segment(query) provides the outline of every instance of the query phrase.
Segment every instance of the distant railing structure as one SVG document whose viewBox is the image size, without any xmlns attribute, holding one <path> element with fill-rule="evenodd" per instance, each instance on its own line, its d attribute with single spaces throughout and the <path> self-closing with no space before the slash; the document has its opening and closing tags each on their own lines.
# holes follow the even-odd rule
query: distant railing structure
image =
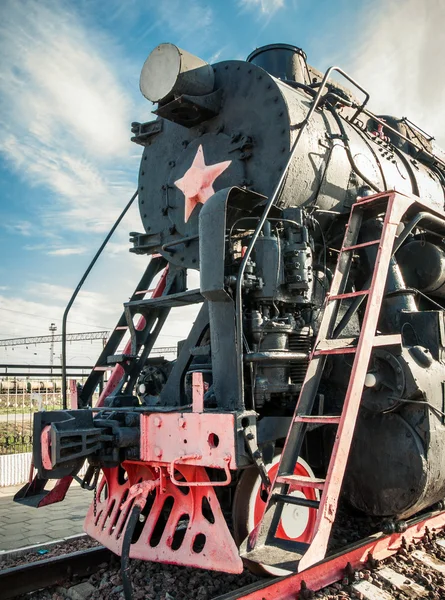
<svg viewBox="0 0 445 600">
<path fill-rule="evenodd" d="M 56 410 L 62 408 L 61 379 L 54 375 L 52 379 L 41 380 L 34 377 L 24 378 L 4 376 L 0 379 L 0 455 L 13 453 L 28 452 L 32 447 L 32 432 L 33 414 L 40 410 Z M 87 379 L 86 375 L 81 378 L 76 378 L 76 382 L 82 383 Z"/>
<path fill-rule="evenodd" d="M 11 347 L 19 345 L 34 345 L 44 343 L 56 343 L 62 341 L 62 335 L 52 335 L 15 338 L 0 339 L 0 347 Z M 101 340 L 106 341 L 110 334 L 108 331 L 99 331 L 95 332 L 83 332 L 67 334 L 67 341 Z"/>
<path fill-rule="evenodd" d="M 56 410 L 62 408 L 61 381 L 61 368 L 54 365 L 52 374 L 50 365 L 0 365 L 0 455 L 21 453 L 31 451 L 33 438 L 32 433 L 33 414 L 40 410 Z M 69 368 L 69 380 L 83 385 L 91 370 L 91 366 L 80 365 Z"/>
<path fill-rule="evenodd" d="M 57 410 L 63 408 L 62 392 L 61 365 L 42 364 L 38 365 L 24 364 L 0 364 L 0 455 L 28 452 L 32 451 L 32 432 L 33 414 L 40 410 Z M 67 365 L 68 389 L 77 384 L 83 385 L 93 367 L 89 365 Z M 159 347 L 153 349 L 151 355 L 176 355 L 177 347 Z M 93 403 L 98 397 L 103 385 L 99 385 L 93 397 Z"/>
</svg>

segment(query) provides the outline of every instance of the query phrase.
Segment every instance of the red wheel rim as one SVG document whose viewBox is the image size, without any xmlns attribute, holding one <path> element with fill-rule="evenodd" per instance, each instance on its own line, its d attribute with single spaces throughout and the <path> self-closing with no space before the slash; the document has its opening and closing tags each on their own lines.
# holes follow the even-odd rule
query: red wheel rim
<svg viewBox="0 0 445 600">
<path fill-rule="evenodd" d="M 281 518 L 275 534 L 277 538 L 296 542 L 311 543 L 313 536 L 317 513 L 316 509 L 291 505 L 291 504 L 284 506 Z M 259 480 L 253 489 L 254 503 L 252 530 L 258 524 L 262 517 L 266 506 L 265 502 L 261 497 L 261 486 Z M 318 490 L 312 488 L 302 487 L 298 487 L 290 494 L 294 496 L 304 497 L 310 500 L 319 500 L 319 495 Z M 304 460 L 300 458 L 294 470 L 294 475 L 309 477 L 313 477 L 312 471 Z M 280 455 L 276 455 L 272 463 L 266 466 L 270 480 L 273 481 L 279 466 Z"/>
</svg>

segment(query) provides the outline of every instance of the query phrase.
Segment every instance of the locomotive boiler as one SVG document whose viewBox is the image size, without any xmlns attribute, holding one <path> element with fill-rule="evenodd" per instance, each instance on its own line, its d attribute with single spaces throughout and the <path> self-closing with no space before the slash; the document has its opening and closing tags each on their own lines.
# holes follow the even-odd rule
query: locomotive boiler
<svg viewBox="0 0 445 600">
<path fill-rule="evenodd" d="M 37 506 L 60 500 L 86 460 L 89 466 L 82 483 L 95 491 L 84 530 L 123 557 L 124 575 L 129 557 L 239 573 L 245 563 L 253 570 L 279 574 L 307 567 L 325 556 L 339 499 L 363 513 L 390 520 L 395 525 L 445 498 L 444 358 L 445 236 L 444 189 L 445 157 L 432 138 L 406 118 L 374 115 L 368 108 L 369 93 L 338 67 L 323 74 L 308 64 L 303 50 L 283 43 L 258 48 L 245 61 L 226 61 L 211 65 L 173 45 L 163 43 L 152 51 L 142 69 L 140 87 L 144 96 L 155 105 L 155 120 L 132 124 L 132 141 L 143 148 L 137 191 L 143 231 L 131 233 L 132 250 L 148 266 L 79 397 L 79 409 L 36 413 L 34 425 L 34 464 L 39 474 L 18 494 L 18 500 Z M 168 322 L 170 309 L 196 304 L 201 306 L 187 338 L 180 343 L 175 361 L 151 356 L 151 350 Z M 97 406 L 92 406 L 92 395 L 105 370 L 114 369 Z M 192 270 L 199 272 L 199 289 L 188 286 Z M 49 478 L 57 479 L 56 492 L 43 489 Z M 130 340 L 122 353 L 117 350 L 126 334 Z"/>
</svg>

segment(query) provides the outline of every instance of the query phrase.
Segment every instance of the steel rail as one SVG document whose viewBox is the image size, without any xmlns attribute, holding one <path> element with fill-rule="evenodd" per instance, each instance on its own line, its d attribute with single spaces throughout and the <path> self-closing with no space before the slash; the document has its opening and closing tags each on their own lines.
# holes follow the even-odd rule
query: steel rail
<svg viewBox="0 0 445 600">
<path fill-rule="evenodd" d="M 328 557 L 302 572 L 257 582 L 214 598 L 213 600 L 287 600 L 294 599 L 300 590 L 307 589 L 316 592 L 342 579 L 346 569 L 360 570 L 365 566 L 370 557 L 374 560 L 383 560 L 395 554 L 404 544 L 408 544 L 421 540 L 427 531 L 437 531 L 445 529 L 445 510 L 427 513 L 406 522 L 406 529 L 401 533 L 384 534 L 378 533 L 345 548 L 340 552 Z M 0 570 L 0 600 L 9 600 L 17 596 L 62 583 L 74 574 L 79 577 L 86 576 L 96 571 L 103 562 L 110 562 L 117 557 L 109 550 L 101 546 Z"/>
<path fill-rule="evenodd" d="M 254 583 L 233 592 L 221 595 L 212 600 L 292 600 L 297 597 L 299 592 L 306 589 L 316 592 L 344 578 L 346 568 L 356 570 L 363 569 L 370 557 L 374 560 L 384 560 L 397 553 L 403 544 L 409 544 L 423 538 L 427 530 L 445 530 L 445 511 L 434 511 L 406 522 L 407 528 L 403 533 L 395 533 L 388 535 L 378 533 L 345 548 L 336 554 L 328 557 L 316 564 L 301 572 L 263 582 Z"/>
<path fill-rule="evenodd" d="M 62 583 L 74 574 L 78 577 L 87 576 L 97 570 L 102 563 L 111 561 L 115 555 L 104 546 L 69 553 L 61 556 L 52 557 L 25 564 L 0 570 L 0 600 L 8 600 L 20 595 L 25 594 Z"/>
</svg>

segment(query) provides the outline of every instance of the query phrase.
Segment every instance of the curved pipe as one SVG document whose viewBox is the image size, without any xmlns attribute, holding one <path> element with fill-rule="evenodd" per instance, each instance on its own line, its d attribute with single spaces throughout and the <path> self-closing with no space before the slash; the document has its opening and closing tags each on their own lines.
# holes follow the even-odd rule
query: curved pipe
<svg viewBox="0 0 445 600">
<path fill-rule="evenodd" d="M 383 190 L 380 189 L 367 178 L 359 169 L 356 164 L 352 155 L 350 147 L 348 138 L 342 122 L 334 107 L 328 104 L 327 108 L 333 116 L 340 130 L 342 137 L 342 139 L 347 156 L 352 169 L 368 186 L 376 192 L 379 193 Z M 383 180 L 384 182 L 384 175 Z"/>
</svg>

